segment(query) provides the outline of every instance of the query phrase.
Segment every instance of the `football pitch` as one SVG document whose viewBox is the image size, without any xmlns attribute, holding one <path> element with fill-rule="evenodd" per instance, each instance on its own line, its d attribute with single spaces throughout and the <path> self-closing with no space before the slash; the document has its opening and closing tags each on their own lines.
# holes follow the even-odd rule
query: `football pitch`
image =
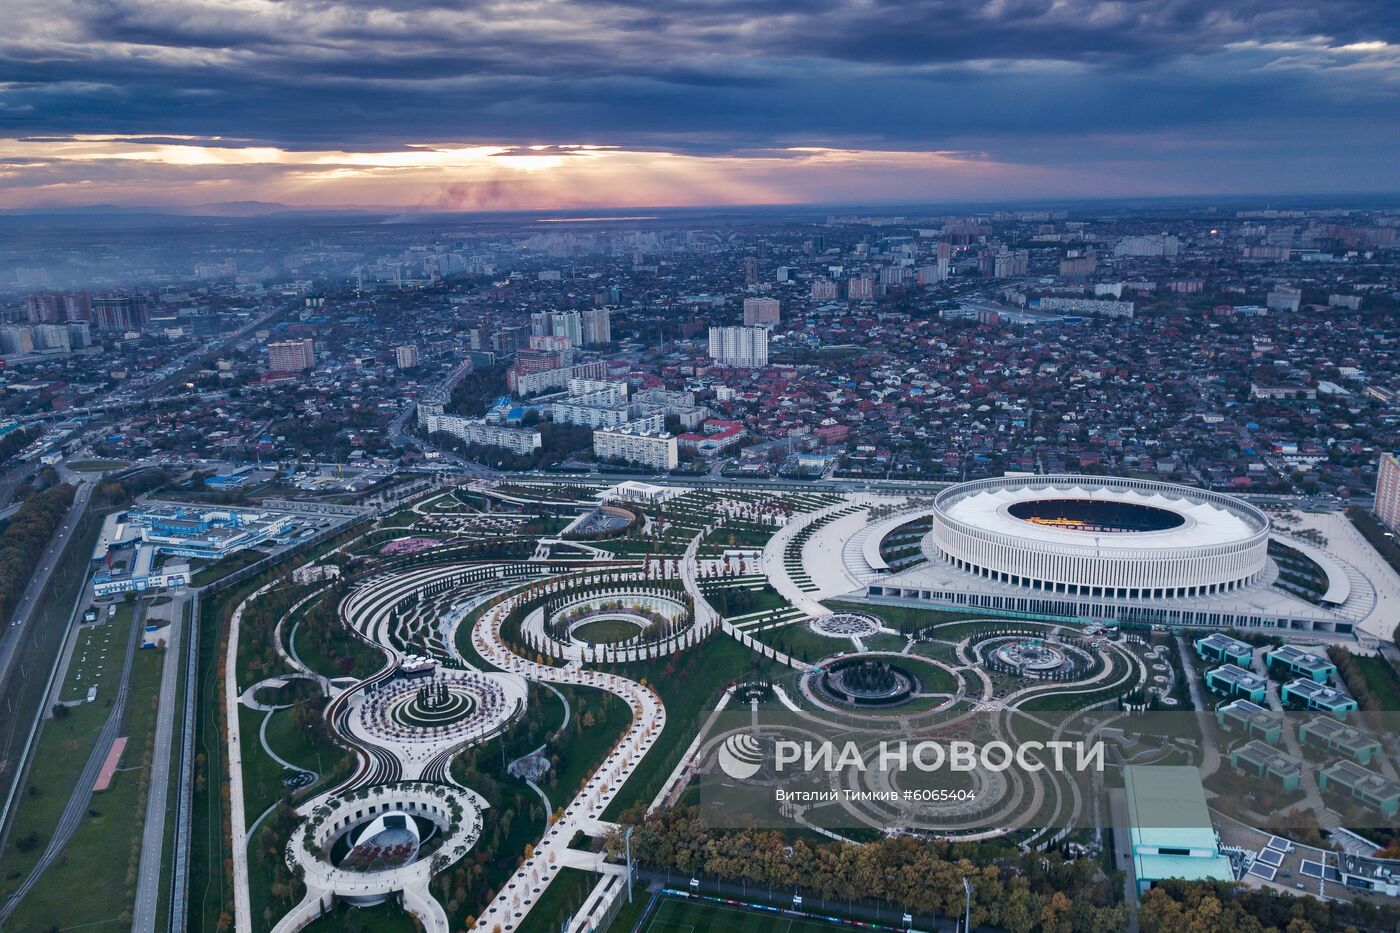
<svg viewBox="0 0 1400 933">
<path fill-rule="evenodd" d="M 841 929 L 843 925 L 791 917 L 770 911 L 745 909 L 709 902 L 698 902 L 663 896 L 637 933 L 830 933 Z"/>
</svg>

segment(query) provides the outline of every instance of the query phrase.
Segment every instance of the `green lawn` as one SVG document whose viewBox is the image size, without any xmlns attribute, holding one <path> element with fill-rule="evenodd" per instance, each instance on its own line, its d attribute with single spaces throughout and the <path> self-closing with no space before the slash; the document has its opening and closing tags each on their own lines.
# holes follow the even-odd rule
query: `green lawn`
<svg viewBox="0 0 1400 933">
<path fill-rule="evenodd" d="M 649 805 L 712 709 L 720 692 L 733 682 L 756 675 L 771 676 L 774 665 L 731 638 L 716 635 L 703 645 L 671 661 L 619 666 L 619 673 L 634 679 L 645 677 L 662 699 L 668 716 L 662 734 L 605 811 L 603 819 L 612 819 L 635 804 Z"/>
<path fill-rule="evenodd" d="M 555 765 L 542 784 L 555 807 L 562 805 L 576 793 L 579 786 L 596 770 L 612 747 L 631 724 L 631 710 L 625 701 L 609 692 L 587 687 L 561 685 L 556 688 L 568 698 L 571 708 L 570 723 L 563 734 L 549 743 L 548 751 Z"/>
<path fill-rule="evenodd" d="M 907 664 L 913 674 L 919 678 L 923 693 L 954 693 L 957 689 L 957 678 L 951 673 L 935 665 L 915 656 L 902 661 L 896 661 L 895 664 Z"/>
<path fill-rule="evenodd" d="M 999 619 L 979 615 L 978 621 L 956 621 L 949 623 L 945 622 L 925 632 L 928 637 L 955 643 L 966 637 L 992 629 L 1001 629 L 1012 628 L 1023 631 L 1027 630 L 1034 631 L 1042 629 L 1048 633 L 1053 626 L 1052 624 L 1025 620 Z"/>
<path fill-rule="evenodd" d="M 249 838 L 248 851 L 250 886 L 250 913 L 254 933 L 265 933 L 305 895 L 305 887 L 292 878 L 285 862 L 284 848 L 297 820 L 286 809 L 276 811 L 263 821 Z"/>
<path fill-rule="evenodd" d="M 610 552 L 620 558 L 646 556 L 678 557 L 682 555 L 689 543 L 689 538 L 664 536 L 655 538 L 650 537 L 638 539 L 617 539 L 587 542 L 593 546 Z"/>
<path fill-rule="evenodd" d="M 305 770 L 319 773 L 320 777 L 315 784 L 299 790 L 296 796 L 300 799 L 312 796 L 333 780 L 347 776 L 355 764 L 355 755 L 323 737 L 315 729 L 297 728 L 293 720 L 293 709 L 273 711 L 265 729 L 268 743 L 280 757 Z M 264 752 L 260 738 L 263 719 L 270 714 L 240 707 L 241 744 L 243 752 L 246 810 L 249 823 L 256 819 L 264 810 L 288 791 L 282 781 L 291 773 Z"/>
<path fill-rule="evenodd" d="M 1377 656 L 1354 655 L 1353 660 L 1357 669 L 1361 675 L 1367 690 L 1371 693 L 1380 709 L 1388 711 L 1400 710 L 1400 683 L 1384 659 Z"/>
<path fill-rule="evenodd" d="M 860 639 L 867 651 L 881 651 L 902 653 L 908 643 L 906 638 L 902 636 L 880 633 Z"/>
<path fill-rule="evenodd" d="M 9 679 L 0 698 L 7 717 L 0 732 L 9 751 L 0 762 L 0 773 L 7 788 L 22 757 L 16 753 L 40 707 L 47 702 L 48 672 L 67 639 L 72 612 L 90 571 L 90 558 L 103 522 L 91 506 L 80 520 L 48 582 L 27 628 L 29 635 L 17 645 Z M 0 878 L 9 873 L 8 858 L 0 866 Z M 15 672 L 28 670 L 31 676 L 14 676 Z M 33 672 L 43 672 L 43 676 L 33 676 Z"/>
<path fill-rule="evenodd" d="M 284 622 L 284 636 L 290 640 L 290 646 L 297 657 L 312 670 L 327 677 L 353 676 L 359 678 L 370 676 L 382 668 L 385 662 L 385 655 L 382 650 L 356 637 L 345 629 L 335 612 L 320 609 L 324 599 L 312 601 L 298 613 L 296 621 L 289 626 Z"/>
<path fill-rule="evenodd" d="M 1069 712 L 1083 709 L 1094 704 L 1123 695 L 1127 691 L 1127 687 L 1107 687 L 1096 691 L 1084 693 L 1062 693 L 1052 692 L 1036 695 L 1020 703 L 1018 709 L 1027 712 Z M 1066 685 L 1066 689 L 1074 689 L 1072 685 Z"/>
<path fill-rule="evenodd" d="M 10 920 L 9 930 L 44 929 L 56 918 L 62 918 L 65 927 L 81 927 L 86 930 L 115 930 L 129 926 L 148 789 L 147 770 L 151 754 L 164 652 L 159 650 L 138 651 L 133 659 L 129 696 L 120 733 L 129 739 L 110 788 L 93 796 L 87 815 L 55 864 L 25 898 Z M 49 802 L 61 807 L 72 787 L 71 783 L 46 793 Z M 76 751 L 84 757 L 90 749 L 90 741 Z M 115 668 L 120 662 L 119 655 L 109 655 Z"/>
<path fill-rule="evenodd" d="M 581 640 L 594 644 L 609 644 L 625 641 L 639 635 L 641 631 L 636 624 L 614 619 L 604 619 L 586 623 L 574 630 L 574 635 Z"/>
<path fill-rule="evenodd" d="M 651 898 L 644 885 L 638 884 L 634 886 L 632 902 L 628 903 L 624 900 L 612 922 L 607 928 L 607 933 L 631 933 L 650 902 Z"/>
<path fill-rule="evenodd" d="M 955 645 L 937 642 L 918 642 L 910 650 L 910 654 L 942 661 L 956 667 L 962 665 L 957 656 Z"/>
<path fill-rule="evenodd" d="M 700 588 L 714 609 L 727 618 L 750 614 L 758 612 L 790 608 L 790 604 L 774 589 L 766 583 L 753 590 L 737 587 L 728 587 L 717 585 L 706 586 L 703 580 Z"/>
<path fill-rule="evenodd" d="M 104 660 L 92 653 L 79 676 L 72 666 L 61 696 L 65 698 L 80 692 L 71 679 L 76 676 L 83 678 L 81 692 L 85 697 L 88 686 L 97 685 L 97 700 L 70 708 L 67 715 L 46 720 L 39 736 L 28 778 L 19 798 L 10 836 L 11 841 L 0 864 L 3 880 L 0 884 L 0 893 L 7 893 L 19 884 L 40 856 L 74 787 L 76 777 L 91 754 L 92 745 L 110 712 L 132 623 L 132 608 L 123 604 L 113 619 L 89 633 L 98 645 L 107 640 L 106 628 L 110 634 L 110 646 Z M 29 846 L 20 842 L 27 838 L 38 838 L 38 844 L 26 851 Z"/>
<path fill-rule="evenodd" d="M 777 915 L 771 912 L 751 910 L 715 903 L 690 901 L 666 896 L 660 900 L 638 933 L 828 933 L 839 925 Z"/>
<path fill-rule="evenodd" d="M 67 464 L 68 468 L 75 472 L 102 472 L 113 470 L 123 469 L 129 465 L 129 461 L 105 459 L 72 461 Z"/>
<path fill-rule="evenodd" d="M 471 633 L 481 617 L 490 607 L 490 603 L 483 603 L 470 611 L 457 628 L 455 636 L 457 648 L 465 660 L 470 664 L 483 671 L 496 671 L 500 669 L 483 659 L 472 644 Z"/>
<path fill-rule="evenodd" d="M 582 904 L 601 876 L 587 871 L 566 867 L 560 869 L 559 873 L 519 925 L 517 933 L 554 933 L 564 928 Z"/>
<path fill-rule="evenodd" d="M 913 607 L 867 603 L 857 603 L 838 600 L 829 600 L 823 604 L 834 611 L 850 611 L 866 613 L 882 618 L 889 627 L 901 632 L 912 632 L 937 624 L 985 617 L 985 614 L 917 608 Z M 953 637 L 942 634 L 943 630 L 938 633 L 939 637 Z"/>
<path fill-rule="evenodd" d="M 756 633 L 754 638 L 802 661 L 813 662 L 832 655 L 854 652 L 856 647 L 850 638 L 823 635 L 812 631 L 801 619 L 788 625 Z"/>
<path fill-rule="evenodd" d="M 284 789 L 281 782 L 287 773 L 280 765 L 263 751 L 259 737 L 259 729 L 267 713 L 256 711 L 240 706 L 238 710 L 246 818 L 249 825 L 281 796 Z M 270 714 L 274 717 L 290 715 L 285 712 Z"/>
</svg>

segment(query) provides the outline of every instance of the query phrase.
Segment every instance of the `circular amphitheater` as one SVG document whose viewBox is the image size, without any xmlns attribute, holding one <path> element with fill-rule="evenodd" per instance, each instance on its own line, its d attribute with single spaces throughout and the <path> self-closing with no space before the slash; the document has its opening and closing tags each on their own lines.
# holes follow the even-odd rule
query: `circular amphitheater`
<svg viewBox="0 0 1400 933">
<path fill-rule="evenodd" d="M 922 682 L 912 668 L 914 663 L 922 663 L 924 659 L 908 659 L 888 654 L 852 654 L 827 662 L 820 668 L 809 673 L 810 682 L 825 699 L 839 706 L 855 708 L 893 706 L 905 703 L 922 690 Z"/>
<path fill-rule="evenodd" d="M 498 733 L 524 711 L 525 688 L 514 678 L 494 673 L 440 669 L 432 678 L 397 678 L 378 683 L 354 698 L 346 724 L 355 737 L 392 750 L 406 763 L 415 762 L 451 746 L 469 741 L 479 742 Z"/>
<path fill-rule="evenodd" d="M 808 621 L 808 626 L 814 633 L 830 637 L 866 637 L 877 634 L 880 629 L 880 621 L 867 613 L 851 612 L 840 612 L 814 617 Z"/>
<path fill-rule="evenodd" d="M 285 847 L 286 864 L 305 884 L 305 897 L 274 927 L 274 933 L 289 933 L 302 928 L 341 901 L 361 906 L 376 904 L 400 893 L 405 907 L 426 920 L 430 929 L 446 929 L 446 914 L 427 888 L 430 878 L 466 855 L 480 838 L 487 801 L 472 790 L 422 782 L 402 782 L 377 786 L 351 795 L 324 794 L 297 809 L 303 820 Z"/>
<path fill-rule="evenodd" d="M 553 607 L 545 623 L 550 634 L 577 645 L 634 640 L 663 627 L 668 633 L 684 629 L 690 616 L 689 607 L 680 599 L 654 593 L 619 591 L 600 596 L 583 595 Z M 605 626 L 617 630 L 611 635 L 602 635 Z"/>
<path fill-rule="evenodd" d="M 405 728 L 434 728 L 448 726 L 466 719 L 477 708 L 474 694 L 463 685 L 454 683 L 435 683 L 415 691 L 401 693 L 388 707 L 387 714 L 390 720 Z"/>
<path fill-rule="evenodd" d="M 1008 667 L 1023 673 L 1038 676 L 1060 671 L 1070 666 L 1072 662 L 1063 650 L 1035 639 L 1013 640 L 994 649 L 992 655 L 995 659 Z"/>
<path fill-rule="evenodd" d="M 995 478 L 964 483 L 946 489 L 935 498 L 932 527 L 925 539 L 925 552 L 979 577 L 1045 592 L 1102 597 L 1149 599 L 1204 595 L 1228 591 L 1250 584 L 1266 569 L 1270 521 L 1261 510 L 1228 495 L 1177 485 L 1137 479 L 1064 475 Z"/>
</svg>

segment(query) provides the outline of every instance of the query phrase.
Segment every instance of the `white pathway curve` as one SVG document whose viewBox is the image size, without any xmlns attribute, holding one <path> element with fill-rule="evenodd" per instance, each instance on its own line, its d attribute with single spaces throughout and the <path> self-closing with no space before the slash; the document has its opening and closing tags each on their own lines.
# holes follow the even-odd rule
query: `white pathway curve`
<svg viewBox="0 0 1400 933">
<path fill-rule="evenodd" d="M 243 613 L 250 604 L 282 581 L 274 579 L 243 599 L 236 607 L 231 617 L 224 672 L 224 699 L 226 720 L 233 886 L 235 933 L 252 933 L 248 871 L 246 817 L 242 775 L 241 740 L 238 714 L 240 694 L 237 675 L 238 641 Z"/>
<path fill-rule="evenodd" d="M 522 597 L 517 594 L 485 611 L 472 633 L 472 645 L 484 660 L 502 669 L 539 682 L 585 686 L 609 691 L 627 702 L 634 716 L 629 730 L 573 800 L 563 807 L 563 813 L 478 919 L 477 929 L 490 930 L 499 925 L 503 933 L 510 933 L 537 902 L 568 856 L 568 843 L 578 830 L 596 835 L 603 812 L 657 740 L 665 724 L 665 709 L 658 695 L 647 686 L 620 676 L 573 667 L 556 668 L 521 659 L 506 646 L 499 635 L 502 623 Z"/>
</svg>

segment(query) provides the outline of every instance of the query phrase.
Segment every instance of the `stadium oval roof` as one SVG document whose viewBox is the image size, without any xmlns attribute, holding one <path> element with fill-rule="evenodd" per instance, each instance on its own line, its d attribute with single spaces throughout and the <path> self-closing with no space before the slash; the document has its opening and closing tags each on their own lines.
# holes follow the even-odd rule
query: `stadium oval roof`
<svg viewBox="0 0 1400 933">
<path fill-rule="evenodd" d="M 1141 486 L 1124 484 L 1123 480 L 1082 476 L 1005 478 L 990 484 L 970 483 L 948 489 L 938 499 L 944 515 L 966 526 L 1004 536 L 1069 547 L 1178 549 L 1230 544 L 1249 540 L 1268 530 L 1268 520 L 1260 511 L 1240 500 L 1182 486 L 1144 481 Z M 1142 507 L 1172 513 L 1181 523 L 1161 530 L 1087 530 L 1028 520 L 1011 514 L 1010 507 L 1017 503 L 1068 500 Z"/>
</svg>

